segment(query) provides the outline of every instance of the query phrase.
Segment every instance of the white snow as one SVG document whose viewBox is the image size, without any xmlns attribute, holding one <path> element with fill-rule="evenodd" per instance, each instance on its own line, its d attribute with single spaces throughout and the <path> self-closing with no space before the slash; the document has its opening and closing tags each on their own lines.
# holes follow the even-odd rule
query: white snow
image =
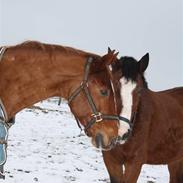
<svg viewBox="0 0 183 183">
<path fill-rule="evenodd" d="M 26 109 L 17 114 L 15 126 L 14 124 L 9 131 L 8 150 L 8 159 L 5 166 L 6 179 L 0 181 L 4 183 L 53 183 L 69 183 L 73 182 L 80 183 L 109 183 L 109 177 L 102 158 L 101 152 L 92 146 L 89 138 L 82 133 L 80 135 L 80 131 L 66 103 L 65 102 L 58 106 L 55 101 L 55 99 L 51 99 L 35 105 L 42 108 L 42 110 L 33 108 L 31 109 Z M 161 183 L 168 183 L 169 177 L 166 166 L 153 166 L 147 165 L 143 167 L 138 183 L 154 182 Z"/>
</svg>

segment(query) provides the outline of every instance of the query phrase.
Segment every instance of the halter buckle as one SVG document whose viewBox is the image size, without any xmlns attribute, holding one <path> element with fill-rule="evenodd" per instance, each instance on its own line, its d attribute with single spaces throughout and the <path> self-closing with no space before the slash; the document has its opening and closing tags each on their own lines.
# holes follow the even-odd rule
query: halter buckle
<svg viewBox="0 0 183 183">
<path fill-rule="evenodd" d="M 95 122 L 98 123 L 102 121 L 103 120 L 102 115 L 99 111 L 97 114 L 93 114 L 91 115 L 94 119 L 95 117 Z"/>
</svg>

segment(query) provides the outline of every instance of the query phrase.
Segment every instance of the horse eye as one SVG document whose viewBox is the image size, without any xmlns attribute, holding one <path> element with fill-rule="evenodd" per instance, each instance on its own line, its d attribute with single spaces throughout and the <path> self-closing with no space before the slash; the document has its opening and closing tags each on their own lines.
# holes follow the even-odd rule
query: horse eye
<svg viewBox="0 0 183 183">
<path fill-rule="evenodd" d="M 109 96 L 109 91 L 106 89 L 102 90 L 100 90 L 100 94 L 103 96 Z"/>
</svg>

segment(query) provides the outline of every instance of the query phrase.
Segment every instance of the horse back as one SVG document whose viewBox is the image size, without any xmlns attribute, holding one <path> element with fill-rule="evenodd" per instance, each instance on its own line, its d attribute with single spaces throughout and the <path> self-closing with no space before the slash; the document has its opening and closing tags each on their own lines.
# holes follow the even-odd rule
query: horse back
<svg viewBox="0 0 183 183">
<path fill-rule="evenodd" d="M 176 88 L 175 88 L 159 92 L 161 96 L 162 95 L 168 95 L 166 96 L 170 97 L 178 102 L 178 104 L 182 106 L 183 108 L 183 87 L 178 87 Z"/>
<path fill-rule="evenodd" d="M 157 92 L 153 92 L 152 96 L 153 105 L 153 109 L 152 116 L 149 127 L 149 137 L 148 141 L 149 145 L 150 145 L 148 149 L 149 153 L 148 158 L 148 162 L 157 164 L 166 163 L 176 160 L 177 160 L 183 157 L 183 87 L 177 87 L 179 88 L 175 88 L 163 91 Z"/>
</svg>

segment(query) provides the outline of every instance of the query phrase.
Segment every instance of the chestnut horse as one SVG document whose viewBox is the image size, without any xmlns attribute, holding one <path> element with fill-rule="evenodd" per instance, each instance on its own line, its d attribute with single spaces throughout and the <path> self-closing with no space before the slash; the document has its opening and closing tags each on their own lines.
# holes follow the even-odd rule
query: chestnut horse
<svg viewBox="0 0 183 183">
<path fill-rule="evenodd" d="M 102 149 L 109 149 L 113 147 L 116 141 L 118 134 L 118 126 L 119 126 L 117 114 L 115 110 L 115 102 L 109 73 L 107 68 L 111 61 L 115 58 L 117 54 L 107 54 L 103 57 L 72 48 L 55 45 L 44 44 L 38 42 L 30 41 L 18 45 L 5 48 L 3 46 L 3 56 L 1 53 L 0 70 L 0 97 L 5 111 L 5 123 L 14 117 L 19 111 L 40 101 L 55 96 L 61 97 L 68 99 L 70 108 L 72 112 L 79 122 L 84 126 L 86 134 L 91 137 L 93 145 Z"/>
<path fill-rule="evenodd" d="M 136 183 L 140 173 L 143 164 L 168 164 L 168 167 L 170 175 L 170 183 L 183 183 L 183 87 L 175 88 L 164 91 L 156 92 L 149 89 L 145 79 L 144 74 L 149 62 L 149 55 L 147 54 L 138 61 L 131 57 L 122 57 L 114 63 L 112 65 L 113 76 L 116 82 L 115 84 L 117 95 L 120 100 L 118 100 L 118 113 L 126 119 L 122 122 L 120 122 L 120 128 L 124 128 L 124 125 L 128 131 L 128 135 L 126 135 L 126 139 L 119 140 L 119 145 L 109 151 L 103 151 L 103 155 L 104 161 L 110 176 L 111 183 Z M 125 130 L 122 129 L 118 131 Z"/>
</svg>

